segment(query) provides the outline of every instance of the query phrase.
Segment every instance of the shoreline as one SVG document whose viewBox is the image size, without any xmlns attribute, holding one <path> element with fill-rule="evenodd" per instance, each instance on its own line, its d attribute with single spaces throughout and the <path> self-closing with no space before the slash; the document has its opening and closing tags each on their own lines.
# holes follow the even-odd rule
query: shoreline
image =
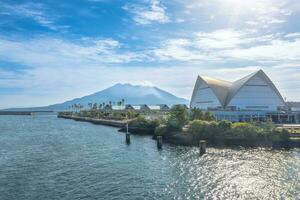
<svg viewBox="0 0 300 200">
<path fill-rule="evenodd" d="M 28 111 L 0 111 L 0 115 L 32 115 L 33 113 L 34 112 Z"/>
<path fill-rule="evenodd" d="M 109 126 L 122 128 L 123 127 L 127 125 L 131 120 L 122 120 L 124 121 L 117 120 L 99 119 L 92 118 L 88 117 L 81 117 L 77 116 L 69 115 L 58 114 L 57 116 L 58 118 L 71 119 L 77 121 L 89 122 L 95 124 L 104 125 Z"/>
<path fill-rule="evenodd" d="M 239 147 L 237 146 L 252 148 L 262 147 L 278 149 L 283 148 L 300 148 L 300 140 L 294 140 L 290 139 L 286 141 L 275 141 L 259 139 L 255 139 L 249 140 L 238 138 L 215 138 L 213 139 L 209 139 L 205 141 L 207 141 L 207 145 L 211 147 L 219 147 L 217 146 L 226 147 Z M 167 137 L 165 137 L 163 141 L 166 143 L 177 145 L 188 146 L 197 146 L 199 145 L 199 141 L 195 140 L 191 134 L 178 132 L 171 135 Z"/>
<path fill-rule="evenodd" d="M 300 140 L 293 140 L 289 139 L 288 141 L 273 141 L 257 139 L 253 140 L 248 140 L 236 138 L 216 138 L 212 140 L 207 140 L 208 146 L 215 147 L 217 146 L 234 147 L 240 146 L 245 147 L 260 147 L 281 148 L 300 148 Z M 118 132 L 122 132 L 126 133 L 126 124 L 127 124 L 134 119 L 120 121 L 120 120 L 101 119 L 97 119 L 88 117 L 82 117 L 71 115 L 58 114 L 57 116 L 58 118 L 71 119 L 77 121 L 88 122 L 99 125 L 103 125 L 108 126 L 120 128 Z M 179 132 L 174 133 L 163 137 L 163 141 L 168 144 L 184 146 L 198 146 L 198 141 L 194 140 L 191 134 Z M 142 129 L 129 126 L 128 130 L 131 134 L 142 135 L 147 135 L 152 136 L 152 139 L 156 140 L 156 136 L 154 134 L 154 130 L 146 129 Z"/>
</svg>

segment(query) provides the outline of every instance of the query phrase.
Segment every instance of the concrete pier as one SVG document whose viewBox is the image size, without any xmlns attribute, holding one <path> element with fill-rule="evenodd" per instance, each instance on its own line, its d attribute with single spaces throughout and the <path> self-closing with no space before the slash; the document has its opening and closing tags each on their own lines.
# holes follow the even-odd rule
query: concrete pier
<svg viewBox="0 0 300 200">
<path fill-rule="evenodd" d="M 126 144 L 130 144 L 130 133 L 126 133 Z"/>
<path fill-rule="evenodd" d="M 204 140 L 200 140 L 199 143 L 199 149 L 200 155 L 202 155 L 206 153 L 206 141 Z"/>
<path fill-rule="evenodd" d="M 128 124 L 126 124 L 126 144 L 130 144 L 130 134 L 128 128 Z"/>
<path fill-rule="evenodd" d="M 158 149 L 162 149 L 162 136 L 157 136 L 157 147 Z"/>
</svg>

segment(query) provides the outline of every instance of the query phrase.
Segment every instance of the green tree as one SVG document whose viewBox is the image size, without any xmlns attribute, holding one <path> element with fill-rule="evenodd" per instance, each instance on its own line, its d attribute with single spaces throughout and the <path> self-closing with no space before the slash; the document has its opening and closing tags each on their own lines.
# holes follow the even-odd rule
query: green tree
<svg viewBox="0 0 300 200">
<path fill-rule="evenodd" d="M 207 111 L 204 113 L 203 120 L 210 121 L 214 121 L 215 119 L 215 117 L 209 112 Z"/>
<path fill-rule="evenodd" d="M 168 128 L 171 130 L 181 130 L 184 125 L 188 120 L 188 114 L 186 110 L 183 106 L 180 105 L 176 105 L 171 108 L 167 123 Z"/>
<path fill-rule="evenodd" d="M 92 107 L 93 110 L 97 110 L 98 106 L 97 103 L 94 103 Z"/>
<path fill-rule="evenodd" d="M 192 108 L 190 114 L 190 119 L 191 121 L 196 120 L 202 120 L 204 116 L 203 112 L 198 108 Z"/>
</svg>

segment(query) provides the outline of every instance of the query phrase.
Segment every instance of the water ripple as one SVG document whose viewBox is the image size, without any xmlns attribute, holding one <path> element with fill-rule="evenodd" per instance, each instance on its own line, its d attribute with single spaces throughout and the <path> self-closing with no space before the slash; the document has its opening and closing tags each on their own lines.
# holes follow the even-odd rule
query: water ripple
<svg viewBox="0 0 300 200">
<path fill-rule="evenodd" d="M 200 157 L 198 148 L 192 147 L 180 147 L 165 145 L 162 151 L 157 150 L 155 142 L 148 136 L 132 136 L 132 142 L 130 146 L 126 146 L 124 135 L 113 128 L 94 125 L 88 123 L 59 119 L 54 116 L 42 115 L 34 118 L 27 116 L 0 116 L 0 200 L 10 199 L 107 199 L 286 199 L 299 199 L 300 193 L 300 149 L 282 150 L 274 150 L 261 148 L 253 149 L 238 148 L 229 149 L 207 148 L 207 154 Z"/>
</svg>

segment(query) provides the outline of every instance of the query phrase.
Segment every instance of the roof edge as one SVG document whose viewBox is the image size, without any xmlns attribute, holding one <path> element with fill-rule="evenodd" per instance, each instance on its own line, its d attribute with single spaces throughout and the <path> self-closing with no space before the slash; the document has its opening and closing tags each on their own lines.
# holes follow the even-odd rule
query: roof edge
<svg viewBox="0 0 300 200">
<path fill-rule="evenodd" d="M 239 86 L 239 87 L 234 93 L 231 97 L 227 96 L 229 97 L 227 98 L 231 98 L 226 100 L 226 107 L 231 101 L 241 89 L 244 85 L 248 83 L 254 76 L 258 75 L 262 75 L 263 76 L 259 78 L 261 78 L 265 81 L 266 81 L 268 85 L 272 88 L 279 97 L 284 104 L 286 104 L 281 94 L 277 88 L 271 80 L 265 73 L 262 69 L 259 70 L 234 82 L 233 85 L 237 82 L 242 80 L 243 79 L 247 78 L 244 83 Z"/>
<path fill-rule="evenodd" d="M 222 107 L 226 107 L 225 106 L 226 101 L 223 102 L 222 98 L 219 96 L 213 87 L 211 87 L 211 84 L 207 82 L 207 80 L 205 79 L 209 78 L 217 81 L 226 82 L 224 83 L 229 84 L 232 82 L 217 79 L 209 77 L 203 76 L 198 75 L 194 88 L 192 95 L 192 97 L 190 103 L 190 107 L 191 107 L 193 100 L 195 96 L 195 94 L 199 87 L 201 82 L 202 81 L 208 85 L 210 89 L 211 89 L 218 100 L 218 101 Z"/>
</svg>

